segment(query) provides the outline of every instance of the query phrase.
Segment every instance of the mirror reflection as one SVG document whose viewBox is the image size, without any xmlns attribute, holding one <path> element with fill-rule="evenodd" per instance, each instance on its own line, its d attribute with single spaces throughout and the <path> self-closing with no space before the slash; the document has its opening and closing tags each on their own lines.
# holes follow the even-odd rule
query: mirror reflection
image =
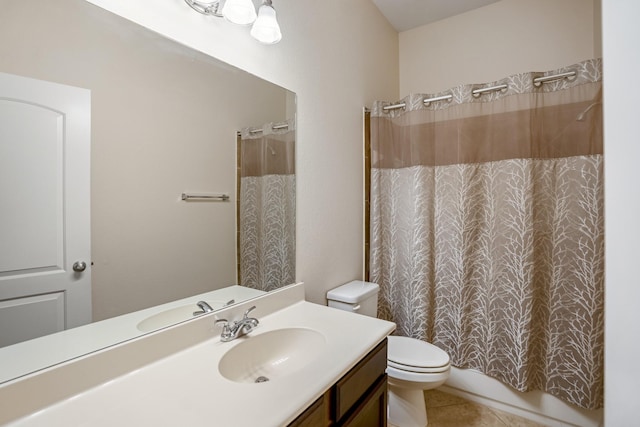
<svg viewBox="0 0 640 427">
<path fill-rule="evenodd" d="M 57 332 L 90 322 L 106 321 L 161 306 L 172 312 L 156 323 L 162 327 L 183 319 L 172 315 L 199 310 L 192 299 L 219 290 L 234 293 L 213 298 L 213 309 L 295 282 L 295 94 L 165 38 L 81 0 L 37 1 L 7 0 L 0 18 L 0 71 L 7 79 L 0 86 L 0 115 L 4 116 L 3 128 L 18 127 L 12 134 L 0 131 L 3 173 L 10 169 L 14 175 L 2 178 L 2 220 L 0 246 L 0 339 L 15 358 L 35 340 L 9 345 L 50 332 Z M 13 76 L 30 79 L 19 83 L 43 85 L 54 92 L 46 102 L 13 97 Z M 92 328 L 91 346 L 75 348 L 71 358 L 156 328 L 148 325 L 126 337 L 109 336 Z M 76 106 L 58 110 L 59 88 L 86 98 L 87 114 L 79 114 Z M 51 132 L 38 144 L 27 146 L 21 142 L 34 139 L 23 129 L 41 131 L 40 123 L 53 123 Z M 73 141 L 72 126 L 77 116 L 88 116 L 85 140 Z M 33 213 L 51 236 L 33 231 L 32 240 L 26 240 L 23 230 L 37 230 L 28 223 Z M 83 163 L 89 174 L 83 179 L 66 179 L 77 172 L 65 169 L 74 162 Z M 24 191 L 41 190 L 44 196 L 28 204 L 16 183 L 24 183 Z M 182 193 L 199 196 L 225 195 L 229 198 L 183 200 Z M 76 218 L 69 201 L 74 194 L 78 205 L 87 207 Z M 10 330 L 7 325 L 26 325 L 33 331 Z M 19 156 L 8 158 L 15 146 L 26 147 Z M 68 285 L 53 284 L 52 276 L 67 278 Z M 75 191 L 83 182 L 87 192 L 80 197 Z M 87 243 L 72 247 L 77 234 Z M 81 153 L 83 145 L 91 148 L 84 161 Z M 33 313 L 38 312 L 43 326 L 37 326 Z M 51 158 L 60 163 L 44 171 Z M 81 215 L 91 227 L 83 230 Z M 74 147 L 79 147 L 78 159 L 73 158 Z M 55 339 L 60 333 L 37 339 Z M 22 232 L 11 234 L 19 225 Z"/>
<path fill-rule="evenodd" d="M 295 141 L 294 122 L 290 121 L 276 125 L 268 124 L 260 128 L 245 128 L 238 137 L 238 152 L 240 181 L 238 210 L 239 234 L 240 284 L 265 291 L 276 289 L 286 283 L 295 283 L 295 194 L 294 153 Z"/>
</svg>

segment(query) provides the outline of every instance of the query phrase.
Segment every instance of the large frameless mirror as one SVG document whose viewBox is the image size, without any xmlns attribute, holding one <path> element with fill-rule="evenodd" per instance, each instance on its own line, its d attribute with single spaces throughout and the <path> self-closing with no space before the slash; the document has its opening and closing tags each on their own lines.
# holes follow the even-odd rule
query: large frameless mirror
<svg viewBox="0 0 640 427">
<path fill-rule="evenodd" d="M 213 310 L 288 284 L 295 280 L 295 93 L 181 45 L 82 0 L 35 1 L 6 0 L 0 18 L 0 162 L 2 166 L 0 248 L 0 358 L 3 362 L 0 382 L 192 317 L 203 308 L 195 304 L 203 298 Z M 86 258 L 73 252 L 74 234 L 84 233 L 69 201 L 68 182 L 87 189 L 77 204 L 86 206 L 90 254 Z M 68 168 L 74 152 L 71 138 L 84 133 L 90 147 L 83 167 L 90 171 L 85 179 L 73 179 L 75 172 Z M 64 334 L 74 337 L 74 348 L 35 363 L 32 352 L 43 339 L 56 348 L 56 339 Z M 39 100 L 43 92 L 55 106 L 67 91 L 84 100 L 85 112 L 58 110 Z M 70 283 L 58 289 L 53 276 L 68 276 Z M 75 133 L 74 121 L 79 115 L 89 124 Z M 133 328 L 114 331 L 126 319 L 132 319 Z M 24 142 L 39 139 L 41 134 L 50 135 L 31 145 Z M 83 340 L 82 330 L 91 334 L 91 340 Z M 31 362 L 12 370 L 12 363 Z M 42 168 L 51 160 L 61 165 Z M 91 291 L 77 293 L 83 285 Z"/>
</svg>

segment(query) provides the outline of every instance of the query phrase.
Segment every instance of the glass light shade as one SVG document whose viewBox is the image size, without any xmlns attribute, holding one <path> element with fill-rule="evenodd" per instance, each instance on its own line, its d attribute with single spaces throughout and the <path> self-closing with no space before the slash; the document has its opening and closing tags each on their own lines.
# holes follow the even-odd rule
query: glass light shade
<svg viewBox="0 0 640 427">
<path fill-rule="evenodd" d="M 248 25 L 252 23 L 256 20 L 256 12 L 252 0 L 226 0 L 226 1 L 222 9 L 222 15 L 230 22 L 241 25 Z"/>
<path fill-rule="evenodd" d="M 274 44 L 280 41 L 282 37 L 279 25 L 276 18 L 276 11 L 270 5 L 262 5 L 259 9 L 257 18 L 251 30 L 250 34 L 257 40 L 262 43 L 269 44 Z"/>
</svg>

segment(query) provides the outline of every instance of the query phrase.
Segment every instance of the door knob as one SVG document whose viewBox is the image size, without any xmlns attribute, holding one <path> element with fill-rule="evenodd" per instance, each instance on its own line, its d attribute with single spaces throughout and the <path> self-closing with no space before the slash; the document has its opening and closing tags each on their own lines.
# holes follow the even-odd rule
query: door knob
<svg viewBox="0 0 640 427">
<path fill-rule="evenodd" d="M 76 261 L 73 265 L 73 267 L 72 267 L 75 272 L 83 272 L 86 268 L 87 266 L 85 262 L 83 261 Z"/>
</svg>

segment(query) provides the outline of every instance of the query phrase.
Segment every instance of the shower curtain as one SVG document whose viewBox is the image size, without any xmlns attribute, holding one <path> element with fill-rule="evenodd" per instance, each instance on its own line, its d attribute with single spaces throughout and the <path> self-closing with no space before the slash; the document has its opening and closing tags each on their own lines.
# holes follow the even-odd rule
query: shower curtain
<svg viewBox="0 0 640 427">
<path fill-rule="evenodd" d="M 478 370 L 521 391 L 542 390 L 583 408 L 596 409 L 603 405 L 604 262 L 601 82 L 601 60 L 590 60 L 552 72 L 519 74 L 485 85 L 463 85 L 426 98 L 451 94 L 451 99 L 423 104 L 424 95 L 409 95 L 404 109 L 383 110 L 390 103 L 376 102 L 371 113 L 371 239 L 370 280 L 381 284 L 379 315 L 397 323 L 397 333 L 429 341 L 448 352 L 454 366 Z M 574 71 L 575 75 L 537 85 L 532 79 Z M 474 96 L 471 91 L 486 87 L 498 88 Z"/>
<path fill-rule="evenodd" d="M 240 182 L 239 195 L 239 234 L 240 284 L 260 290 L 269 291 L 295 282 L 295 177 L 294 160 L 295 134 L 294 121 L 290 120 L 276 127 L 271 123 L 265 124 L 261 129 L 247 128 L 241 131 L 239 143 Z"/>
</svg>

